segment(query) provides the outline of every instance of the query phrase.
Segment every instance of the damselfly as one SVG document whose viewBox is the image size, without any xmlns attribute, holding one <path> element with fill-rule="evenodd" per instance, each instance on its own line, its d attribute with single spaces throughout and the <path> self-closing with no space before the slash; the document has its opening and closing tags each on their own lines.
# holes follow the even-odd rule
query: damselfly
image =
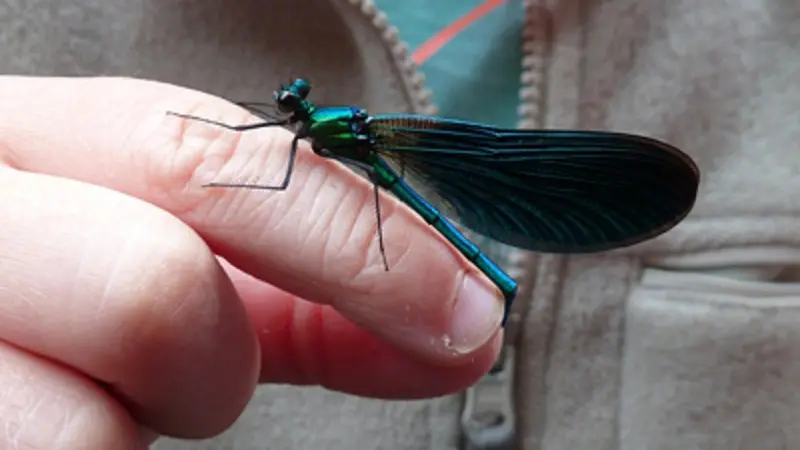
<svg viewBox="0 0 800 450">
<path fill-rule="evenodd" d="M 602 131 L 502 129 L 478 123 L 412 114 L 385 114 L 372 116 L 362 108 L 351 106 L 317 107 L 306 99 L 312 87 L 306 80 L 298 79 L 274 92 L 273 99 L 282 118 L 244 125 L 231 125 L 195 116 L 175 113 L 170 114 L 238 131 L 299 124 L 291 145 L 288 165 L 283 182 L 273 186 L 229 183 L 211 183 L 206 186 L 276 190 L 286 190 L 291 180 L 299 139 L 309 138 L 314 153 L 362 169 L 374 184 L 380 251 L 387 271 L 377 188 L 387 189 L 412 209 L 499 287 L 505 299 L 506 317 L 517 292 L 517 283 L 492 261 L 437 209 L 406 182 L 405 171 L 435 192 L 463 226 L 494 240 L 526 250 L 548 253 L 594 253 L 632 245 L 663 234 L 685 218 L 695 203 L 699 182 L 699 170 L 691 158 L 668 143 L 637 135 Z M 238 103 L 265 118 L 265 113 L 253 103 Z"/>
</svg>

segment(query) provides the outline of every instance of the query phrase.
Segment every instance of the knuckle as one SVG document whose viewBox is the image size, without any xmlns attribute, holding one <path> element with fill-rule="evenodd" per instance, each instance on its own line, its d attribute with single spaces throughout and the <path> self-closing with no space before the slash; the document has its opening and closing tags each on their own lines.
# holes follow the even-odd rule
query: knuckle
<svg viewBox="0 0 800 450">
<path fill-rule="evenodd" d="M 179 222 L 168 216 L 164 218 L 146 221 L 130 228 L 126 240 L 118 250 L 118 255 L 108 277 L 100 304 L 102 321 L 115 327 L 121 351 L 116 355 L 108 355 L 119 362 L 137 360 L 130 354 L 175 342 L 175 334 L 187 329 L 186 325 L 202 329 L 210 319 L 207 315 L 217 295 L 215 259 L 199 238 Z"/>
<path fill-rule="evenodd" d="M 147 142 L 152 151 L 136 152 L 145 157 L 144 172 L 149 196 L 179 215 L 200 219 L 211 212 L 222 197 L 217 190 L 205 188 L 205 184 L 212 182 L 263 184 L 278 184 L 281 174 L 277 174 L 285 165 L 288 152 L 270 152 L 265 149 L 288 147 L 292 137 L 284 128 L 270 127 L 243 132 L 233 131 L 220 126 L 194 119 L 167 115 L 162 123 L 163 129 Z M 244 110 L 230 105 L 220 106 L 216 100 L 198 101 L 187 108 L 172 108 L 173 112 L 190 115 L 231 125 L 237 125 L 254 122 L 253 116 Z"/>
<path fill-rule="evenodd" d="M 379 246 L 375 206 L 370 185 L 335 162 L 323 161 L 303 148 L 298 152 L 290 187 L 286 192 L 260 191 L 256 196 L 248 189 L 210 189 L 202 186 L 210 182 L 258 184 L 272 186 L 280 184 L 286 173 L 293 134 L 278 126 L 243 132 L 237 132 L 196 120 L 169 115 L 163 124 L 166 133 L 155 133 L 161 137 L 150 140 L 148 145 L 159 148 L 139 153 L 148 158 L 145 171 L 149 199 L 195 226 L 216 226 L 223 222 L 227 229 L 251 236 L 256 242 L 270 242 L 276 252 L 280 251 L 287 266 L 312 261 L 322 267 L 321 279 L 360 293 L 372 293 L 375 288 L 374 277 L 385 272 Z M 387 258 L 391 267 L 405 258 L 413 236 L 404 229 L 405 220 L 394 220 L 398 205 L 383 198 L 380 204 Z M 195 100 L 193 104 L 172 111 L 233 125 L 252 123 L 254 117 L 240 107 L 221 106 L 216 100 Z"/>
<path fill-rule="evenodd" d="M 100 398 L 84 398 L 80 405 L 76 405 L 75 408 L 65 421 L 58 436 L 56 448 L 73 449 L 82 449 L 135 448 L 139 445 L 140 437 L 137 431 L 137 426 L 119 406 L 110 398 L 104 395 Z"/>
<path fill-rule="evenodd" d="M 104 449 L 113 448 L 132 448 L 139 439 L 136 425 L 115 401 L 104 391 L 90 385 L 88 380 L 70 371 L 8 345 L 0 345 L 0 395 L 4 400 L 0 406 L 0 426 L 5 430 L 4 443 L 13 442 L 12 448 Z M 56 426 L 26 426 L 37 422 L 52 423 Z"/>
<path fill-rule="evenodd" d="M 340 200 L 334 203 L 326 225 L 327 231 L 323 235 L 324 242 L 322 252 L 323 270 L 335 271 L 337 276 L 349 283 L 356 279 L 371 268 L 370 248 L 375 230 L 373 215 L 365 213 L 369 197 L 360 189 L 343 191 Z"/>
<path fill-rule="evenodd" d="M 411 240 L 402 220 L 397 221 L 398 204 L 381 197 L 380 206 L 381 221 L 379 233 L 374 197 L 370 189 L 351 189 L 347 194 L 352 198 L 343 198 L 334 214 L 335 220 L 330 225 L 324 252 L 324 262 L 326 267 L 335 268 L 340 279 L 345 280 L 351 291 L 361 294 L 372 294 L 386 284 L 374 282 L 375 276 L 384 276 L 385 270 L 380 245 L 380 237 L 382 232 L 384 244 L 384 251 L 391 271 L 404 258 Z M 352 210 L 349 214 L 345 213 L 345 209 Z"/>
</svg>

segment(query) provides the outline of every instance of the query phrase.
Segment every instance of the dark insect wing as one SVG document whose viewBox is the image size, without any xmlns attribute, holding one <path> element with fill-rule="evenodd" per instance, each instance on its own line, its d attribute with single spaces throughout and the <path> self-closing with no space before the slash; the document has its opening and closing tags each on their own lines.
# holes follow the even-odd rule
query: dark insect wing
<svg viewBox="0 0 800 450">
<path fill-rule="evenodd" d="M 275 121 L 288 118 L 291 115 L 279 111 L 275 102 L 264 102 L 242 101 L 236 101 L 235 104 L 247 110 L 253 114 L 267 121 Z M 318 106 L 318 108 L 324 108 L 324 106 Z"/>
<path fill-rule="evenodd" d="M 678 149 L 653 139 L 632 135 L 600 131 L 506 130 L 466 122 L 421 116 L 396 114 L 372 117 L 370 124 L 377 152 L 422 182 L 452 208 L 461 224 L 479 233 L 503 243 L 534 251 L 554 253 L 587 253 L 627 246 L 652 238 L 670 229 L 684 218 L 694 205 L 699 182 L 699 172 L 693 161 Z"/>
<path fill-rule="evenodd" d="M 289 116 L 288 115 L 280 112 L 277 108 L 274 102 L 248 102 L 241 101 L 233 103 L 249 111 L 253 114 L 265 120 L 272 121 L 283 119 Z"/>
</svg>

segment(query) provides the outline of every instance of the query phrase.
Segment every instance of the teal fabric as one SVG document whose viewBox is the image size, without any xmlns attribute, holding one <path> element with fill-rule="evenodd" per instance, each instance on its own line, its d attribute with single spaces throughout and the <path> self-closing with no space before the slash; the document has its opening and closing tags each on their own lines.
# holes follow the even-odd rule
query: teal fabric
<svg viewBox="0 0 800 450">
<path fill-rule="evenodd" d="M 517 126 L 522 53 L 521 43 L 524 20 L 521 3 L 517 0 L 510 0 L 474 23 L 449 42 L 421 66 L 426 78 L 426 86 L 433 92 L 433 99 L 440 109 L 440 114 L 444 116 L 477 121 L 508 127 Z M 376 0 L 376 5 L 388 15 L 389 21 L 399 29 L 401 39 L 407 42 L 412 52 L 448 25 L 481 4 L 484 0 Z"/>
</svg>

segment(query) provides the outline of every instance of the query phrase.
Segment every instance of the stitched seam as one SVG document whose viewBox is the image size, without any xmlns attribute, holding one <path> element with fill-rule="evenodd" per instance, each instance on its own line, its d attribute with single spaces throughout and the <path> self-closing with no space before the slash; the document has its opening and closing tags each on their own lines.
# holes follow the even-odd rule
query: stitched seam
<svg viewBox="0 0 800 450">
<path fill-rule="evenodd" d="M 511 343 L 522 350 L 517 352 L 518 359 L 515 392 L 527 392 L 526 397 L 514 403 L 516 417 L 528 416 L 528 422 L 535 424 L 535 429 L 524 433 L 522 424 L 517 424 L 517 445 L 522 448 L 541 449 L 544 431 L 547 427 L 547 405 L 544 396 L 554 340 L 557 332 L 557 321 L 559 306 L 558 299 L 565 268 L 565 258 L 558 256 L 542 257 L 531 253 L 511 249 L 508 259 L 509 275 L 516 278 L 520 285 L 516 308 L 509 320 L 509 325 L 513 324 L 512 320 L 517 316 L 516 328 L 508 338 Z M 525 23 L 521 42 L 523 55 L 518 108 L 518 128 L 527 129 L 543 128 L 545 119 L 546 67 L 548 62 L 552 17 L 546 0 L 523 0 Z M 536 342 L 544 347 L 538 363 L 540 379 L 535 383 L 530 383 L 531 379 L 521 375 L 526 369 L 526 348 L 523 327 L 532 321 L 529 317 L 534 311 L 540 314 L 543 322 L 551 325 L 543 334 L 544 342 Z M 549 295 L 537 299 L 542 303 L 538 311 L 533 305 L 537 288 L 550 289 Z M 545 279 L 556 272 L 555 285 Z M 534 435 L 533 442 L 526 442 L 526 435 Z M 520 387 L 527 379 L 529 383 L 527 390 Z M 536 398 L 538 405 L 531 404 L 530 398 Z M 523 409 L 527 409 L 527 414 L 521 414 Z M 536 281 L 545 281 L 543 285 Z"/>
<path fill-rule="evenodd" d="M 400 38 L 399 28 L 391 24 L 386 13 L 378 8 L 372 0 L 346 0 L 351 7 L 357 8 L 362 15 L 367 18 L 380 35 L 389 48 L 397 67 L 406 92 L 409 96 L 415 113 L 435 116 L 438 112 L 438 107 L 434 104 L 430 90 L 424 87 L 425 76 L 421 69 L 413 62 L 408 44 Z"/>
</svg>

